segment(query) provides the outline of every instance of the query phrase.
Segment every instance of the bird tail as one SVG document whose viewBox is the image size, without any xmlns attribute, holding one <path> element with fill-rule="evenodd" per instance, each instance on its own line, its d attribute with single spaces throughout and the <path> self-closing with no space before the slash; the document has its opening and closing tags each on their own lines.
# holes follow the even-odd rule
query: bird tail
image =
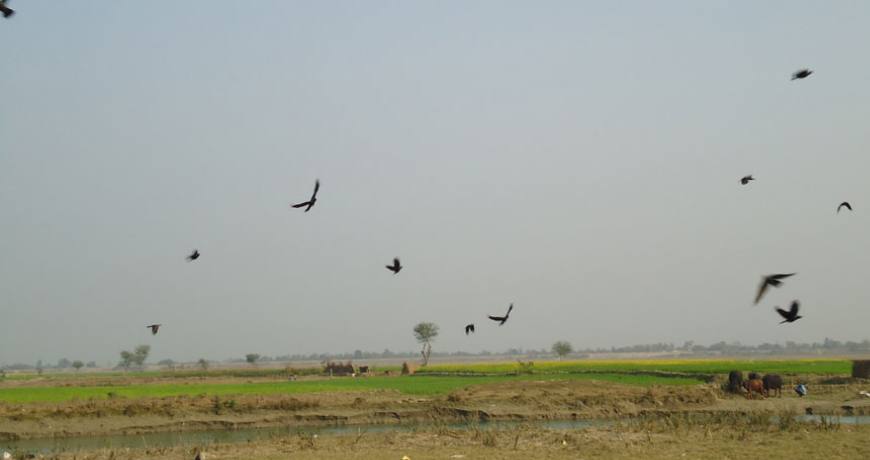
<svg viewBox="0 0 870 460">
<path fill-rule="evenodd" d="M 0 5 L 0 12 L 1 10 L 4 18 L 8 18 L 13 15 L 16 12 L 4 5 Z"/>
</svg>

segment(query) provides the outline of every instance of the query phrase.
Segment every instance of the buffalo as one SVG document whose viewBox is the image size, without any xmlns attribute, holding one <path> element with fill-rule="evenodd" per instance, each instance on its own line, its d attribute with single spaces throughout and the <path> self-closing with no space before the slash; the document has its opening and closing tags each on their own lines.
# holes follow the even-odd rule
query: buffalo
<svg viewBox="0 0 870 460">
<path fill-rule="evenodd" d="M 732 393 L 739 393 L 741 390 L 743 379 L 743 375 L 741 371 L 735 371 L 737 370 L 729 372 L 728 379 L 727 390 Z"/>
<path fill-rule="evenodd" d="M 764 389 L 767 396 L 770 396 L 771 389 L 778 397 L 782 397 L 782 392 L 783 380 L 781 376 L 777 374 L 766 374 L 762 379 Z"/>
<path fill-rule="evenodd" d="M 764 385 L 762 380 L 756 379 L 752 379 L 743 382 L 743 388 L 747 391 L 746 395 L 747 399 L 752 399 L 752 393 L 754 392 L 760 394 L 764 399 L 765 395 L 764 390 Z"/>
</svg>

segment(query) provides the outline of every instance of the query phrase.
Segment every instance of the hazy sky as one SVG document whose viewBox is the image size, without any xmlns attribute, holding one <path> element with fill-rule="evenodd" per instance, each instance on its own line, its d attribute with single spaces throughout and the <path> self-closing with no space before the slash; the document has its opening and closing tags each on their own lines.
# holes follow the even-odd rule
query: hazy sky
<svg viewBox="0 0 870 460">
<path fill-rule="evenodd" d="M 119 350 L 150 343 L 153 360 L 240 357 L 249 352 L 265 354 L 417 349 L 411 330 L 419 320 L 441 325 L 435 351 L 546 347 L 559 338 L 581 347 L 666 342 L 862 340 L 870 323 L 870 150 L 870 58 L 870 2 L 856 1 L 707 2 L 349 1 L 214 1 L 156 2 L 103 0 L 80 2 L 12 2 L 19 14 L 0 25 L 0 364 L 71 359 L 117 360 Z M 799 272 L 754 308 L 752 302 L 761 274 Z M 804 319 L 782 327 L 772 307 L 801 299 Z M 315 177 L 323 181 L 319 201 L 307 215 L 287 205 L 310 196 Z M 516 307 L 508 324 L 497 328 L 484 315 L 502 313 L 511 301 Z M 790 73 L 805 66 L 817 72 L 806 80 L 790 82 Z M 400 256 L 406 269 L 395 277 L 383 266 Z M 835 214 L 842 200 L 853 203 L 854 214 Z M 156 338 L 143 326 L 154 322 L 165 324 Z M 183 259 L 194 247 L 203 253 L 194 264 Z M 745 188 L 737 180 L 751 172 L 758 180 Z M 478 333 L 466 338 L 462 327 L 475 321 Z"/>
</svg>

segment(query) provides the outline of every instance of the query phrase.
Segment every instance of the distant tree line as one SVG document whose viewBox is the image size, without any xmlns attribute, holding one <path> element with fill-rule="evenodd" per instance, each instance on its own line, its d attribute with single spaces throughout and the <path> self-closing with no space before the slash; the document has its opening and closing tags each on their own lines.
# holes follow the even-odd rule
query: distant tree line
<svg viewBox="0 0 870 460">
<path fill-rule="evenodd" d="M 736 341 L 730 342 L 721 341 L 705 346 L 688 340 L 681 345 L 670 343 L 658 343 L 606 348 L 594 348 L 576 349 L 565 354 L 575 358 L 595 353 L 655 353 L 668 352 L 709 356 L 722 355 L 736 355 L 823 354 L 866 353 L 870 352 L 870 338 L 860 342 L 850 341 L 842 341 L 826 338 L 822 342 L 802 343 L 788 341 L 783 344 L 765 342 L 758 345 L 746 345 Z M 267 362 L 350 360 L 401 358 L 415 359 L 420 357 L 420 351 L 396 352 L 386 349 L 381 352 L 376 352 L 357 350 L 353 352 L 335 353 L 291 354 L 275 356 L 260 356 L 253 362 Z M 501 352 L 484 351 L 473 353 L 461 351 L 447 352 L 431 351 L 431 357 L 436 358 L 487 356 L 523 356 L 534 359 L 559 357 L 558 351 L 564 350 L 561 346 L 559 350 L 543 348 L 537 349 L 510 348 Z M 61 358 L 56 364 L 44 363 L 41 359 L 34 364 L 15 363 L 10 365 L 0 365 L 3 370 L 51 371 L 98 367 L 95 361 L 86 362 Z M 139 346 L 133 352 L 123 351 L 118 367 L 125 369 L 143 367 L 151 347 Z M 168 368 L 173 368 L 177 363 L 171 360 L 163 360 L 157 363 Z M 209 361 L 201 358 L 195 365 L 206 370 L 209 366 Z M 226 360 L 227 363 L 241 363 L 250 362 L 246 356 L 242 358 Z"/>
</svg>

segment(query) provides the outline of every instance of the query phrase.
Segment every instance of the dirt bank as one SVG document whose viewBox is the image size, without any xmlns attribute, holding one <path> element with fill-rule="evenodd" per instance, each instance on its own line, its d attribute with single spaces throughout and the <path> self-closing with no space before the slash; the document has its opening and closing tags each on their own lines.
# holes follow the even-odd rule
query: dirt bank
<svg viewBox="0 0 870 460">
<path fill-rule="evenodd" d="M 831 385 L 827 391 L 821 387 L 807 398 L 799 398 L 786 393 L 785 397 L 751 401 L 739 396 L 726 395 L 715 385 L 646 387 L 579 380 L 548 380 L 498 383 L 468 387 L 437 398 L 412 397 L 390 390 L 350 393 L 220 397 L 174 397 L 154 399 L 107 399 L 51 404 L 0 405 L 0 439 L 24 439 L 36 437 L 129 434 L 168 431 L 251 428 L 256 427 L 431 422 L 498 421 L 532 421 L 539 420 L 617 418 L 653 413 L 705 412 L 716 411 L 747 413 L 758 411 L 803 413 L 810 406 L 816 414 L 844 412 L 843 406 L 849 405 L 855 414 L 870 413 L 867 403 L 854 400 L 855 389 L 847 385 Z"/>
</svg>

